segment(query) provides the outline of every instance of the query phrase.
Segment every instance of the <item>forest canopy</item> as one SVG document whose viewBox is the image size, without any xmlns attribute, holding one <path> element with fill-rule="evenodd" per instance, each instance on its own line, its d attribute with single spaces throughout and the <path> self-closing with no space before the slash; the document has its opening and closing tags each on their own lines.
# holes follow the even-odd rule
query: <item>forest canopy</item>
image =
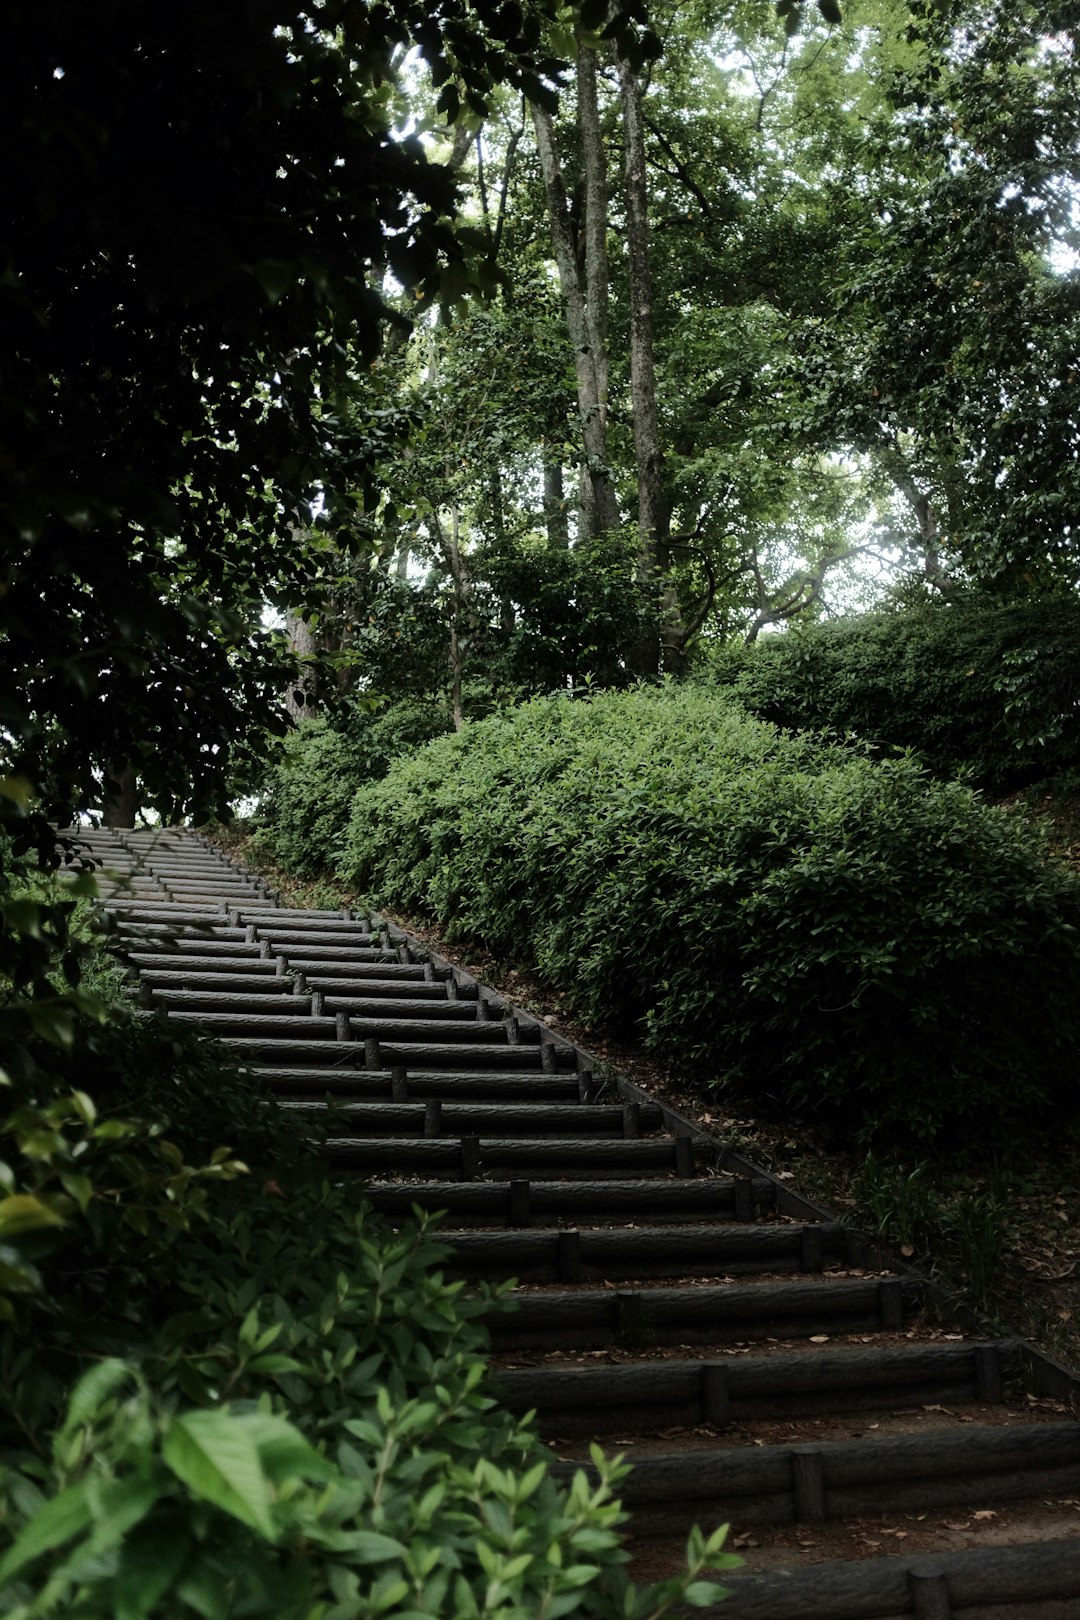
<svg viewBox="0 0 1080 1620">
<path fill-rule="evenodd" d="M 199 2 L 169 21 L 118 0 L 90 15 L 68 4 L 10 20 L 2 109 L 14 163 L 4 224 L 0 652 L 7 767 L 60 807 L 101 802 L 107 782 L 167 814 L 218 808 L 255 775 L 300 658 L 299 713 L 342 694 L 443 696 L 455 718 L 539 689 L 687 671 L 711 645 L 914 592 L 943 596 L 972 582 L 1015 596 L 1075 587 L 1078 81 L 1071 17 L 1026 0 L 856 0 L 848 7 L 753 3 L 564 8 L 445 0 L 436 8 L 258 0 L 227 17 Z M 268 608 L 286 619 L 288 645 L 266 624 Z"/>
</svg>

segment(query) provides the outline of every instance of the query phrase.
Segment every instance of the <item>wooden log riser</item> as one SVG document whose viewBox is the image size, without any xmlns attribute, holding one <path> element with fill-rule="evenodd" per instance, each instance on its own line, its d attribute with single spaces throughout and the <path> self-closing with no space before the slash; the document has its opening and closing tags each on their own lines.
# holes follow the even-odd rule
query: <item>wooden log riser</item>
<svg viewBox="0 0 1080 1620">
<path fill-rule="evenodd" d="M 425 963 L 402 963 L 392 956 L 382 952 L 375 962 L 337 964 L 327 961 L 311 961 L 294 952 L 289 957 L 291 969 L 303 972 L 309 983 L 327 993 L 335 993 L 335 986 L 340 986 L 346 993 L 352 984 L 362 985 L 366 989 L 372 982 L 427 986 L 414 993 L 431 996 L 435 984 L 444 983 Z"/>
<path fill-rule="evenodd" d="M 641 1455 L 619 1492 L 628 1509 L 655 1503 L 725 1501 L 736 1518 L 744 1518 L 757 1498 L 792 1502 L 800 1496 L 799 1522 L 812 1522 L 815 1495 L 826 1502 L 826 1517 L 858 1516 L 862 1512 L 889 1512 L 895 1493 L 909 1492 L 903 1507 L 918 1508 L 918 1491 L 954 1490 L 948 1501 L 964 1500 L 955 1490 L 977 1498 L 996 1493 L 998 1501 L 1028 1494 L 1051 1497 L 1077 1490 L 1066 1481 L 1080 1479 L 1080 1425 L 1071 1422 L 1004 1426 L 840 1441 L 811 1445 L 744 1447 Z M 572 1464 L 556 1464 L 558 1470 L 574 1470 Z"/>
<path fill-rule="evenodd" d="M 266 981 L 266 987 L 254 992 L 235 992 L 224 994 L 196 989 L 163 988 L 152 983 L 148 985 L 153 1004 L 171 1013 L 213 1014 L 232 1009 L 233 1014 L 263 1015 L 277 1020 L 283 1017 L 309 1019 L 312 1015 L 312 994 L 295 993 L 293 980 L 272 974 Z"/>
<path fill-rule="evenodd" d="M 410 1136 L 414 1135 L 459 1138 L 466 1134 L 490 1136 L 585 1135 L 637 1140 L 644 1131 L 657 1132 L 660 1117 L 648 1120 L 635 1138 L 628 1133 L 623 1109 L 592 1107 L 575 1103 L 465 1102 L 432 1098 L 426 1103 L 353 1101 L 336 1104 L 304 1100 L 288 1104 L 279 1099 L 293 1116 L 325 1120 L 328 1105 L 337 1129 L 350 1134 Z M 391 1080 L 391 1097 L 396 1094 Z"/>
<path fill-rule="evenodd" d="M 811 1355 L 725 1357 L 717 1359 L 671 1359 L 663 1362 L 621 1366 L 503 1369 L 494 1374 L 500 1400 L 517 1412 L 531 1409 L 558 1414 L 560 1421 L 575 1410 L 596 1418 L 608 1406 L 622 1411 L 652 1403 L 684 1402 L 700 1416 L 716 1421 L 717 1398 L 707 1387 L 721 1382 L 725 1392 L 720 1401 L 741 1408 L 756 1397 L 772 1401 L 809 1396 L 834 1396 L 863 1393 L 880 1398 L 954 1384 L 979 1401 L 1000 1402 L 1005 1379 L 1015 1380 L 1020 1370 L 1018 1345 L 1009 1340 L 972 1345 L 914 1345 L 903 1350 L 887 1348 L 820 1350 Z"/>
<path fill-rule="evenodd" d="M 910 1607 L 901 1611 L 867 1613 L 865 1620 L 1080 1620 L 1080 1600 L 1075 1598 L 1036 1600 L 1032 1602 L 997 1604 L 980 1601 L 973 1608 L 966 1605 L 959 1607 L 940 1596 L 940 1590 L 936 1583 L 917 1592 L 913 1583 Z M 743 1610 L 736 1611 L 729 1603 L 724 1614 L 719 1608 L 694 1611 L 699 1616 L 705 1616 L 709 1620 L 741 1620 Z M 811 1620 L 834 1620 L 836 1612 L 834 1606 L 815 1612 Z"/>
<path fill-rule="evenodd" d="M 216 991 L 278 996 L 293 993 L 293 982 L 276 975 L 276 964 L 255 961 L 246 973 L 191 972 L 184 969 L 145 969 L 139 975 L 141 983 L 154 992 L 189 991 L 193 992 Z"/>
<path fill-rule="evenodd" d="M 426 1209 L 446 1211 L 449 1223 L 469 1219 L 524 1227 L 548 1219 L 632 1220 L 647 1208 L 651 1222 L 666 1220 L 735 1218 L 738 1191 L 730 1180 L 719 1178 L 707 1181 L 663 1182 L 545 1182 L 520 1179 L 502 1183 L 431 1182 L 420 1186 L 369 1186 L 363 1190 L 375 1209 L 390 1218 L 410 1219 L 413 1202 Z M 775 1193 L 771 1183 L 761 1182 L 752 1191 L 759 1208 L 767 1210 Z"/>
<path fill-rule="evenodd" d="M 247 936 L 247 925 L 240 923 L 236 909 L 225 902 L 201 901 L 179 902 L 159 894 L 136 903 L 129 901 L 126 906 L 121 900 L 109 901 L 111 921 L 117 934 L 133 938 L 146 934 L 158 934 L 168 937 L 201 937 L 213 934 L 225 938 Z"/>
<path fill-rule="evenodd" d="M 494 1353 L 546 1350 L 585 1351 L 615 1348 L 629 1353 L 671 1347 L 721 1350 L 757 1335 L 766 1335 L 779 1341 L 797 1339 L 819 1333 L 833 1335 L 882 1332 L 881 1318 L 870 1311 L 837 1309 L 815 1316 L 808 1313 L 801 1318 L 764 1316 L 728 1326 L 722 1322 L 682 1321 L 667 1318 L 647 1320 L 640 1326 L 612 1327 L 559 1326 L 548 1329 L 540 1327 L 514 1330 L 513 1318 L 505 1329 L 493 1321 L 487 1323 Z"/>
<path fill-rule="evenodd" d="M 421 1076 L 409 1075 L 406 1094 L 411 1101 L 443 1100 L 460 1105 L 469 1102 L 507 1103 L 528 1097 L 538 1102 L 566 1101 L 578 1094 L 574 1076 L 523 1072 L 516 1075 L 464 1075 L 431 1073 Z M 388 1070 L 351 1070 L 339 1071 L 316 1068 L 277 1071 L 255 1070 L 257 1079 L 276 1100 L 301 1104 L 337 1091 L 350 1098 L 393 1101 L 400 1095 Z"/>
<path fill-rule="evenodd" d="M 393 988 L 378 994 L 363 993 L 352 995 L 343 995 L 323 990 L 327 1014 L 343 1012 L 360 1021 L 387 1018 L 407 1019 L 452 1020 L 465 1023 L 489 1022 L 478 1017 L 478 1001 L 474 998 L 452 998 L 446 994 L 448 984 L 439 987 L 442 993 L 438 999 L 407 994 L 398 996 Z"/>
<path fill-rule="evenodd" d="M 350 1018 L 350 1038 L 354 1040 L 377 1039 L 396 1046 L 474 1044 L 505 1045 L 505 1035 L 501 1025 L 457 1020 L 416 1020 L 414 1024 L 402 1020 Z M 279 1030 L 278 1025 L 284 1015 L 277 1011 L 273 1013 L 234 1014 L 222 1012 L 190 1012 L 175 1008 L 168 1016 L 178 1022 L 197 1025 L 213 1036 L 271 1037 L 286 1032 L 292 1039 L 309 1037 L 313 1040 L 332 1040 L 336 1038 L 337 1024 L 334 1018 L 309 1016 L 298 1029 Z"/>
<path fill-rule="evenodd" d="M 286 947 L 279 944 L 278 948 L 290 957 L 310 963 L 313 971 L 330 971 L 336 966 L 374 962 L 392 963 L 398 961 L 396 953 L 374 942 L 369 946 L 319 945 L 305 939 Z M 270 949 L 274 948 L 273 942 L 269 939 L 262 940 Z"/>
<path fill-rule="evenodd" d="M 1080 1589 L 1080 1539 L 1014 1548 L 983 1548 L 945 1555 L 803 1565 L 785 1571 L 737 1572 L 723 1578 L 733 1597 L 718 1607 L 694 1611 L 705 1620 L 1007 1620 L 1061 1620 L 1051 1609 L 1044 1612 L 1037 1606 L 1070 1603 L 1074 1606 L 1066 1620 L 1076 1620 Z M 949 1609 L 932 1611 L 923 1600 L 943 1584 L 948 1595 Z"/>
<path fill-rule="evenodd" d="M 181 936 L 156 936 L 155 931 L 137 937 L 123 933 L 114 941 L 120 953 L 150 971 L 211 974 L 217 976 L 218 982 L 207 984 L 208 991 L 217 992 L 221 987 L 221 977 L 231 972 L 259 973 L 263 970 L 253 965 L 273 960 L 274 972 L 278 971 L 275 960 L 259 943 L 241 935 L 229 941 L 208 931 Z"/>
<path fill-rule="evenodd" d="M 678 1320 L 682 1325 L 719 1325 L 737 1330 L 749 1322 L 823 1320 L 833 1311 L 875 1319 L 887 1329 L 902 1327 L 899 1312 L 913 1307 L 920 1301 L 921 1285 L 911 1280 L 894 1292 L 891 1280 L 837 1280 L 829 1282 L 794 1281 L 751 1285 L 708 1284 L 695 1287 L 668 1287 L 627 1290 L 583 1290 L 569 1294 L 522 1292 L 516 1296 L 513 1317 L 495 1316 L 492 1328 L 504 1321 L 509 1331 L 539 1327 L 625 1327 L 631 1315 L 646 1323 Z"/>
<path fill-rule="evenodd" d="M 377 1072 L 399 1065 L 421 1070 L 447 1069 L 460 1072 L 465 1067 L 503 1071 L 514 1070 L 542 1073 L 543 1055 L 540 1046 L 504 1047 L 494 1044 L 480 1046 L 464 1043 L 433 1044 L 396 1042 L 392 1045 L 384 1045 L 374 1061 L 369 1062 L 364 1042 L 317 1039 L 267 1040 L 252 1036 L 218 1036 L 220 1043 L 257 1067 L 307 1066 L 317 1073 L 320 1063 L 332 1068 L 362 1066 Z M 559 1054 L 562 1072 L 572 1072 L 573 1053 Z"/>
<path fill-rule="evenodd" d="M 756 1274 L 774 1271 L 818 1273 L 826 1261 L 842 1256 L 844 1233 L 834 1229 L 825 1245 L 805 1240 L 818 1236 L 812 1229 L 793 1227 L 743 1229 L 733 1226 L 726 1231 L 701 1232 L 675 1228 L 666 1232 L 572 1230 L 550 1233 L 446 1236 L 454 1252 L 449 1265 L 455 1275 L 497 1278 L 513 1275 L 521 1281 L 574 1282 L 624 1277 Z"/>
<path fill-rule="evenodd" d="M 475 1003 L 410 999 L 391 996 L 346 998 L 330 997 L 310 986 L 297 997 L 297 1009 L 310 1016 L 313 994 L 322 997 L 323 1016 L 331 1017 L 343 1010 L 369 1019 L 450 1020 L 464 1024 L 476 1021 Z M 275 976 L 269 976 L 265 986 L 249 992 L 237 992 L 227 987 L 220 990 L 213 986 L 163 987 L 153 984 L 155 1003 L 177 1011 L 225 1015 L 242 1014 L 280 1016 L 280 1006 L 275 1000 L 281 989 L 275 983 Z"/>
<path fill-rule="evenodd" d="M 617 1437 L 619 1450 L 625 1447 L 628 1435 L 654 1433 L 680 1427 L 708 1427 L 721 1436 L 733 1427 L 752 1422 L 800 1422 L 818 1417 L 876 1415 L 883 1410 L 915 1410 L 927 1404 L 956 1405 L 979 1402 L 979 1391 L 973 1380 L 957 1380 L 892 1388 L 886 1385 L 864 1390 L 810 1391 L 784 1395 L 732 1398 L 726 1410 L 707 1409 L 702 1401 L 669 1402 L 660 1394 L 650 1402 L 644 1417 L 641 1404 L 599 1407 L 591 1414 L 578 1408 L 536 1407 L 534 1403 L 501 1403 L 518 1413 L 536 1410 L 535 1426 L 543 1438 L 586 1440 Z"/>
<path fill-rule="evenodd" d="M 258 947 L 247 947 L 240 953 L 235 952 L 211 955 L 185 954 L 177 955 L 166 952 L 150 952 L 123 950 L 123 956 L 143 973 L 149 972 L 182 973 L 238 973 L 272 977 L 278 972 L 276 961 L 260 956 Z"/>
<path fill-rule="evenodd" d="M 683 1537 L 694 1523 L 711 1527 L 724 1522 L 734 1522 L 740 1526 L 799 1524 L 809 1525 L 853 1519 L 884 1517 L 958 1508 L 995 1509 L 1034 1498 L 1051 1500 L 1080 1491 L 1080 1463 L 1058 1468 L 1017 1470 L 989 1476 L 979 1475 L 921 1479 L 908 1484 L 825 1489 L 823 1519 L 815 1512 L 799 1511 L 792 1491 L 769 1494 L 736 1493 L 680 1499 L 666 1505 L 655 1492 L 647 1505 L 634 1506 L 624 1485 L 619 1488 L 623 1506 L 632 1514 L 631 1534 Z"/>
<path fill-rule="evenodd" d="M 387 1138 L 353 1139 L 333 1137 L 322 1146 L 328 1164 L 380 1173 L 427 1171 L 469 1177 L 484 1171 L 545 1170 L 562 1175 L 578 1172 L 596 1174 L 604 1166 L 614 1175 L 631 1175 L 648 1171 L 663 1174 L 678 1172 L 675 1144 L 666 1138 L 633 1142 L 593 1137 L 558 1141 L 482 1138 L 476 1144 L 473 1163 L 469 1163 L 469 1138 L 432 1141 L 409 1138 Z M 697 1162 L 703 1166 L 710 1158 L 709 1144 L 695 1145 Z"/>
<path fill-rule="evenodd" d="M 323 991 L 328 1005 L 334 1000 L 352 998 L 367 1000 L 392 999 L 398 1002 L 427 1001 L 440 998 L 443 1005 L 449 1004 L 449 981 L 424 980 L 421 968 L 403 966 L 399 977 L 344 980 L 320 973 L 304 975 L 311 989 Z M 464 1006 L 471 1006 L 473 1016 L 476 1016 L 476 998 L 461 998 Z"/>
<path fill-rule="evenodd" d="M 144 943 L 133 944 L 120 942 L 120 948 L 125 956 L 138 964 L 145 962 L 148 966 L 169 966 L 194 965 L 195 961 L 219 962 L 234 961 L 243 964 L 250 960 L 268 959 L 270 952 L 257 942 L 215 941 L 201 937 L 197 940 L 181 939 L 156 949 L 148 948 Z"/>
</svg>

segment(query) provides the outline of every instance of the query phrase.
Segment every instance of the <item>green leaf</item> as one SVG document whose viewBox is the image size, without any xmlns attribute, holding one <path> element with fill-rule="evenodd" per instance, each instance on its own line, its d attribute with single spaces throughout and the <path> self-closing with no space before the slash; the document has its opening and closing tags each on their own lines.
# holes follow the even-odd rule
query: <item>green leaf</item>
<svg viewBox="0 0 1080 1620">
<path fill-rule="evenodd" d="M 707 1580 L 700 1580 L 691 1583 L 686 1587 L 682 1595 L 683 1600 L 696 1607 L 712 1606 L 721 1602 L 730 1594 L 730 1590 L 715 1582 Z"/>
<path fill-rule="evenodd" d="M 247 1365 L 246 1371 L 274 1374 L 292 1372 L 298 1372 L 302 1370 L 302 1364 L 292 1357 L 281 1353 L 270 1353 L 254 1357 Z"/>
<path fill-rule="evenodd" d="M 65 1225 L 63 1217 L 39 1198 L 26 1194 L 18 1194 L 0 1200 L 0 1238 L 6 1240 L 25 1232 Z"/>
<path fill-rule="evenodd" d="M 349 1549 L 364 1563 L 377 1563 L 404 1557 L 406 1549 L 402 1543 L 389 1536 L 371 1531 L 357 1531 L 350 1534 L 348 1538 Z"/>
<path fill-rule="evenodd" d="M 241 1418 L 222 1408 L 189 1412 L 174 1420 L 165 1436 L 163 1458 L 178 1478 L 197 1496 L 223 1509 L 271 1542 L 277 1537 L 272 1515 L 270 1489 L 251 1429 Z"/>
<path fill-rule="evenodd" d="M 0 1564 L 0 1588 L 42 1554 L 62 1545 L 83 1531 L 91 1521 L 91 1512 L 86 1485 L 82 1482 L 70 1487 L 48 1501 L 25 1527 Z"/>
<path fill-rule="evenodd" d="M 116 1620 L 141 1620 L 150 1613 L 177 1576 L 187 1556 L 190 1544 L 187 1536 L 174 1527 L 160 1528 L 155 1526 L 146 1528 L 127 1539 L 122 1549 L 114 1587 Z"/>
<path fill-rule="evenodd" d="M 108 1358 L 89 1369 L 77 1383 L 71 1395 L 61 1435 L 66 1437 L 75 1429 L 88 1422 L 97 1412 L 103 1403 L 122 1383 L 136 1376 L 132 1367 L 119 1358 Z"/>
<path fill-rule="evenodd" d="M 145 1472 L 112 1482 L 98 1492 L 87 1486 L 95 1523 L 86 1549 L 92 1556 L 107 1551 L 124 1538 L 128 1531 L 140 1522 L 159 1500 L 163 1490 L 171 1484 L 165 1469 L 158 1465 Z"/>
<path fill-rule="evenodd" d="M 33 784 L 26 778 L 19 776 L 5 776 L 0 778 L 0 796 L 15 804 L 19 810 L 23 811 L 27 810 L 34 795 Z"/>
<path fill-rule="evenodd" d="M 268 1477 L 277 1484 L 289 1476 L 326 1481 L 339 1478 L 338 1472 L 329 1460 L 315 1449 L 295 1427 L 282 1417 L 270 1413 L 252 1412 L 235 1421 L 242 1422 L 254 1442 Z"/>
<path fill-rule="evenodd" d="M 187 1573 L 177 1589 L 177 1597 L 191 1608 L 205 1620 L 229 1620 L 230 1610 L 230 1592 L 225 1580 L 217 1571 L 203 1564 Z"/>
</svg>

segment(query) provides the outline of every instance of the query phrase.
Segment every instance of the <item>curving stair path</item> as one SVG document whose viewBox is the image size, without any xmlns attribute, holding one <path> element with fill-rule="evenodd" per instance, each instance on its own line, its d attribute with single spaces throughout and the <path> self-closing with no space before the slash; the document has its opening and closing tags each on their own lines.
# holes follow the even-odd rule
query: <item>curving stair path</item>
<svg viewBox="0 0 1080 1620">
<path fill-rule="evenodd" d="M 1080 1620 L 1080 1429 L 1072 1409 L 1080 1385 L 1060 1366 L 1019 1340 L 987 1340 L 919 1275 L 889 1268 L 871 1243 L 626 1080 L 602 1078 L 588 1055 L 378 918 L 283 908 L 265 883 L 192 832 L 79 830 L 78 836 L 105 865 L 102 903 L 114 916 L 143 1013 L 197 1025 L 243 1061 L 302 1128 L 333 1103 L 347 1130 L 325 1142 L 329 1164 L 393 1221 L 417 1205 L 448 1212 L 443 1231 L 466 1278 L 519 1278 L 517 1312 L 492 1316 L 493 1364 L 503 1400 L 516 1410 L 534 1409 L 560 1469 L 572 1472 L 595 1437 L 636 1463 L 622 1490 L 639 1574 L 649 1579 L 678 1565 L 688 1526 L 729 1520 L 747 1567 L 728 1579 L 735 1596 L 715 1611 L 719 1620 Z"/>
</svg>

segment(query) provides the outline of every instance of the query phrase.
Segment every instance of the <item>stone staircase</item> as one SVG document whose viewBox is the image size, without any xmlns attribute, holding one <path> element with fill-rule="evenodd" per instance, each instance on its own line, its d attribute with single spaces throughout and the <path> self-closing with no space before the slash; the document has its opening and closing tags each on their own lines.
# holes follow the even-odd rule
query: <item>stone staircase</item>
<svg viewBox="0 0 1080 1620">
<path fill-rule="evenodd" d="M 735 1594 L 715 1614 L 734 1620 L 1080 1620 L 1080 1426 L 1072 1415 L 1078 1384 L 1065 1369 L 1017 1339 L 987 1340 L 918 1274 L 893 1270 L 866 1239 L 627 1081 L 603 1076 L 586 1053 L 374 916 L 285 909 L 264 882 L 188 831 L 78 832 L 105 866 L 102 903 L 113 916 L 143 1014 L 195 1025 L 230 1050 L 298 1122 L 331 1121 L 326 1161 L 391 1220 L 407 1218 L 413 1205 L 447 1212 L 443 1233 L 462 1277 L 518 1280 L 516 1313 L 492 1315 L 493 1364 L 502 1399 L 516 1411 L 534 1410 L 561 1472 L 572 1473 L 595 1437 L 636 1464 L 623 1489 L 638 1572 L 648 1579 L 678 1566 L 688 1526 L 729 1520 L 746 1568 L 728 1580 Z"/>
</svg>

